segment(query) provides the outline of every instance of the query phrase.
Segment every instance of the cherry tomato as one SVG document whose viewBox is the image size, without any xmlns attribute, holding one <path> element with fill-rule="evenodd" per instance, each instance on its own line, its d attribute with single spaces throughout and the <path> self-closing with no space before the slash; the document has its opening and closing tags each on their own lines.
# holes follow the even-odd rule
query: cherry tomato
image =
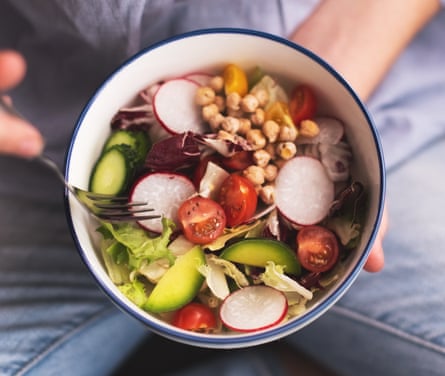
<svg viewBox="0 0 445 376">
<path fill-rule="evenodd" d="M 233 173 L 221 185 L 219 196 L 219 201 L 226 215 L 227 221 L 227 225 L 232 227 L 243 223 L 249 220 L 255 212 L 258 199 L 254 185 L 246 178 L 237 174 Z"/>
<path fill-rule="evenodd" d="M 230 64 L 225 67 L 223 73 L 225 94 L 228 95 L 235 92 L 239 94 L 242 97 L 247 94 L 248 88 L 248 82 L 247 77 L 244 71 L 238 66 L 234 64 Z"/>
<path fill-rule="evenodd" d="M 226 225 L 226 216 L 223 208 L 216 202 L 210 199 L 199 196 L 195 196 L 182 203 L 178 210 L 178 219 L 182 226 L 185 237 L 190 241 L 196 244 L 206 244 L 214 240 L 222 234 Z"/>
<path fill-rule="evenodd" d="M 226 157 L 222 158 L 221 163 L 226 169 L 233 171 L 238 171 L 243 170 L 253 164 L 253 151 L 238 151 L 234 155 L 230 157 Z"/>
<path fill-rule="evenodd" d="M 176 312 L 173 318 L 172 324 L 177 327 L 181 328 L 181 329 L 199 332 L 210 332 L 217 327 L 217 322 L 214 314 L 210 308 L 202 304 L 198 303 L 190 303 L 185 306 L 177 311 Z"/>
<path fill-rule="evenodd" d="M 289 108 L 290 114 L 294 123 L 298 126 L 301 121 L 307 119 L 313 118 L 315 114 L 317 101 L 315 95 L 313 91 L 309 86 L 303 84 L 295 87 L 291 95 L 289 103 Z"/>
<path fill-rule="evenodd" d="M 312 272 L 323 272 L 332 268 L 337 261 L 339 256 L 339 247 L 337 239 L 334 233 L 323 227 L 316 225 L 304 227 L 297 233 L 297 255 L 302 267 Z"/>
</svg>

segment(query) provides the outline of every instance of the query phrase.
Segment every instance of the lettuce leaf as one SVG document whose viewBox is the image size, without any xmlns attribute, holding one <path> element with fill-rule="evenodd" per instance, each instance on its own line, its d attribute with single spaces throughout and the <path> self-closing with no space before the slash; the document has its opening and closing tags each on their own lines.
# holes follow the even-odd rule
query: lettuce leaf
<svg viewBox="0 0 445 376">
<path fill-rule="evenodd" d="M 272 262 L 267 262 L 267 264 L 264 273 L 260 274 L 259 278 L 264 284 L 277 289 L 283 292 L 296 292 L 308 300 L 311 300 L 313 296 L 313 293 L 307 289 L 291 278 L 284 274 L 282 265 L 276 265 Z"/>
<path fill-rule="evenodd" d="M 249 282 L 246 276 L 231 262 L 220 258 L 212 254 L 206 255 L 206 264 L 198 270 L 206 277 L 207 284 L 214 294 L 221 299 L 224 294 L 215 293 L 216 290 L 221 291 L 228 291 L 227 281 L 225 277 L 226 275 L 233 279 L 239 288 L 244 287 L 249 285 Z"/>
<path fill-rule="evenodd" d="M 259 220 L 253 222 L 248 224 L 244 224 L 230 228 L 225 228 L 224 233 L 212 242 L 205 245 L 205 248 L 211 251 L 216 251 L 222 249 L 229 240 L 239 237 L 243 237 L 249 234 L 255 233 L 256 235 L 255 229 L 263 226 L 265 221 Z"/>
<path fill-rule="evenodd" d="M 145 290 L 145 286 L 142 281 L 136 280 L 126 283 L 122 285 L 118 286 L 118 289 L 131 301 L 139 307 L 143 306 L 148 298 Z"/>
<path fill-rule="evenodd" d="M 143 261 L 153 262 L 153 261 L 164 258 L 168 260 L 171 266 L 174 263 L 175 257 L 168 247 L 171 236 L 175 228 L 174 222 L 168 219 L 162 218 L 163 230 L 162 234 L 156 237 L 150 237 L 148 233 L 134 223 L 116 223 L 102 222 L 101 226 L 98 230 L 104 237 L 104 241 L 110 242 L 111 238 L 120 245 L 118 246 L 110 246 L 108 249 L 110 255 L 116 264 L 126 264 L 130 270 L 137 269 L 142 265 Z"/>
<path fill-rule="evenodd" d="M 130 271 L 127 265 L 128 255 L 125 248 L 121 244 L 111 240 L 104 240 L 101 245 L 101 251 L 104 263 L 110 278 L 114 284 L 119 285 L 129 282 L 129 275 Z"/>
</svg>

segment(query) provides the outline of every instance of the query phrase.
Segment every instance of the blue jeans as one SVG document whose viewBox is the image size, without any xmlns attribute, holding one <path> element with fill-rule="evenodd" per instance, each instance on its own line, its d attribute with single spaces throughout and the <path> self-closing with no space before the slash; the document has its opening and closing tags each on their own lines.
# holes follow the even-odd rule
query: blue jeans
<svg viewBox="0 0 445 376">
<path fill-rule="evenodd" d="M 304 329 L 286 339 L 292 345 L 343 375 L 442 375 L 445 368 L 445 290 L 445 255 L 443 251 L 445 236 L 443 231 L 445 200 L 443 188 L 444 183 L 445 137 L 388 172 L 388 198 L 390 217 L 390 230 L 385 240 L 386 264 L 384 271 L 375 275 L 363 272 L 347 294 L 326 314 Z M 74 249 L 68 248 L 23 249 L 10 247 L 1 251 L 0 276 L 0 316 L 1 334 L 0 375 L 108 375 L 139 343 L 150 335 L 139 323 L 113 307 L 94 285 Z M 240 374 L 253 376 L 260 369 L 266 369 L 278 376 L 276 354 L 263 352 L 259 358 L 254 347 L 241 363 L 236 351 L 219 363 L 203 364 L 199 367 L 180 371 L 177 375 L 207 375 L 211 372 L 220 375 Z M 50 264 L 46 263 L 47 258 L 54 261 Z"/>
<path fill-rule="evenodd" d="M 405 163 L 390 170 L 388 174 L 388 201 L 390 228 L 384 243 L 386 262 L 384 270 L 375 276 L 364 272 L 348 292 L 330 312 L 299 333 L 289 338 L 290 342 L 318 359 L 343 375 L 443 375 L 445 371 L 445 235 L 444 227 L 445 219 L 445 138 L 442 137 Z"/>
</svg>

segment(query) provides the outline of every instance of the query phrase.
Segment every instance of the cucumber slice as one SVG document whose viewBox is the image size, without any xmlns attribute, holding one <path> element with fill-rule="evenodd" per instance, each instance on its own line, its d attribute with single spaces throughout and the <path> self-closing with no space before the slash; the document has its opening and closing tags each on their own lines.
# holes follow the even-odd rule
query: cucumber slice
<svg viewBox="0 0 445 376">
<path fill-rule="evenodd" d="M 144 161 L 147 153 L 151 147 L 151 141 L 147 132 L 143 131 L 120 130 L 116 130 L 110 135 L 105 144 L 103 150 L 105 151 L 116 145 L 127 145 L 133 149 L 136 153 L 138 158 L 138 162 L 141 163 Z"/>
<path fill-rule="evenodd" d="M 203 275 L 198 271 L 198 267 L 205 264 L 204 252 L 200 246 L 195 246 L 183 255 L 178 257 L 175 263 L 164 275 L 155 286 L 143 308 L 151 312 L 159 313 L 176 310 L 193 300 L 196 295 L 199 291 L 204 281 Z"/>
<path fill-rule="evenodd" d="M 113 145 L 100 156 L 93 169 L 90 180 L 89 188 L 91 192 L 103 194 L 118 195 L 126 191 L 129 185 L 130 180 L 134 175 L 137 157 L 135 152 L 129 145 Z"/>
<path fill-rule="evenodd" d="M 268 261 L 272 261 L 277 265 L 281 265 L 285 267 L 284 271 L 289 274 L 298 275 L 301 273 L 301 267 L 295 253 L 284 243 L 276 240 L 270 239 L 248 238 L 235 243 L 228 247 L 221 253 L 220 257 L 229 261 L 252 266 L 261 267 L 266 267 Z"/>
</svg>

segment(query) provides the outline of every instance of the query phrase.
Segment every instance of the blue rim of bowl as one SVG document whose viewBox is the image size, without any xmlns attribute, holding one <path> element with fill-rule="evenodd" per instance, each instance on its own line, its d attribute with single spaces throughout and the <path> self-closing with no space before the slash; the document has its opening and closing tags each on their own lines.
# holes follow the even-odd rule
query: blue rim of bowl
<svg viewBox="0 0 445 376">
<path fill-rule="evenodd" d="M 107 286 L 94 271 L 76 235 L 69 205 L 69 194 L 65 190 L 65 204 L 66 214 L 71 233 L 77 248 L 82 259 L 98 284 L 106 294 L 120 309 L 143 322 L 154 332 L 175 341 L 201 347 L 218 348 L 237 348 L 266 343 L 286 336 L 306 326 L 323 314 L 341 298 L 357 277 L 365 263 L 377 234 L 377 230 L 382 220 L 386 185 L 386 179 L 383 154 L 380 138 L 372 119 L 368 111 L 356 93 L 344 78 L 326 62 L 309 50 L 288 40 L 278 36 L 264 32 L 254 30 L 238 28 L 207 28 L 184 33 L 162 40 L 142 49 L 116 68 L 100 86 L 89 100 L 77 120 L 65 158 L 65 175 L 68 179 L 72 149 L 79 128 L 83 121 L 85 115 L 109 80 L 139 57 L 174 41 L 209 34 L 241 34 L 263 38 L 285 45 L 306 55 L 320 65 L 337 79 L 349 93 L 359 107 L 366 118 L 371 130 L 378 153 L 380 176 L 379 206 L 376 220 L 373 227 L 372 232 L 364 251 L 358 261 L 356 266 L 343 281 L 321 304 L 305 313 L 299 317 L 281 325 L 262 331 L 238 335 L 200 335 L 192 332 L 182 331 L 172 327 L 160 325 L 155 322 L 148 320 L 146 316 L 135 310 L 131 302 L 125 301 Z"/>
</svg>

